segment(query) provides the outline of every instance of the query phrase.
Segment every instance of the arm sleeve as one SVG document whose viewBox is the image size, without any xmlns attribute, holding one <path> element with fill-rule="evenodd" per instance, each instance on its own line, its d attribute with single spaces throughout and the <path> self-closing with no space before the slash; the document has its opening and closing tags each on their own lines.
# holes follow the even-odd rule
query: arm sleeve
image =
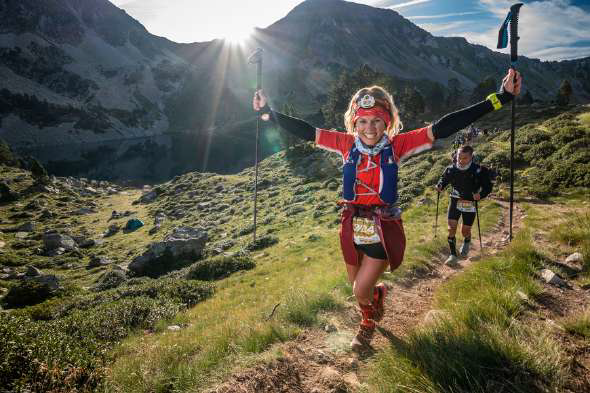
<svg viewBox="0 0 590 393">
<path fill-rule="evenodd" d="M 483 198 L 487 197 L 491 192 L 493 187 L 492 182 L 490 178 L 490 174 L 488 169 L 484 167 L 481 167 L 481 170 L 479 175 L 479 179 L 481 186 L 480 197 Z"/>
<path fill-rule="evenodd" d="M 395 135 L 392 139 L 393 148 L 398 161 L 401 161 L 410 156 L 431 148 L 433 141 L 428 136 L 428 127 L 423 127 L 423 128 Z"/>
<path fill-rule="evenodd" d="M 261 109 L 261 114 L 269 114 L 271 121 L 276 124 L 289 133 L 307 141 L 314 141 L 316 136 L 316 128 L 312 126 L 303 120 L 289 116 L 273 110 L 267 105 Z"/>
<path fill-rule="evenodd" d="M 455 112 L 450 113 L 433 123 L 432 129 L 435 139 L 445 138 L 464 128 L 485 115 L 495 110 L 491 101 L 487 99 L 485 100 L 473 105 Z M 510 93 L 504 91 L 496 95 L 502 105 L 503 105 L 512 100 L 514 96 Z"/>
<path fill-rule="evenodd" d="M 442 188 L 443 190 L 449 184 L 450 180 L 450 172 L 449 168 L 446 168 L 444 172 L 442 174 L 437 184 L 437 186 Z"/>
</svg>

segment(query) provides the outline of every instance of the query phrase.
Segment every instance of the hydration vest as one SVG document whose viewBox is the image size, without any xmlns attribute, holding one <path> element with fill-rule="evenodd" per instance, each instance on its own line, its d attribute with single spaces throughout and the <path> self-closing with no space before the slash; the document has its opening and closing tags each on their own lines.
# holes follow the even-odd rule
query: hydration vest
<svg viewBox="0 0 590 393">
<path fill-rule="evenodd" d="M 380 151 L 380 173 L 379 196 L 382 202 L 388 204 L 392 204 L 396 202 L 398 197 L 397 190 L 398 167 L 393 152 L 392 145 L 390 143 Z M 355 188 L 357 181 L 356 177 L 357 171 L 357 167 L 360 161 L 361 153 L 354 144 L 349 153 L 346 161 L 343 167 L 343 199 L 351 202 L 356 199 L 356 193 Z"/>
</svg>

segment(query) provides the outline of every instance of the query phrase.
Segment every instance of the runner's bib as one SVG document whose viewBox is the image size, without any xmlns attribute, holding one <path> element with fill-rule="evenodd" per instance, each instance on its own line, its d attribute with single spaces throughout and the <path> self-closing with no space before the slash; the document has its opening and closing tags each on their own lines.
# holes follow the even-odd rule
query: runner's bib
<svg viewBox="0 0 590 393">
<path fill-rule="evenodd" d="M 360 217 L 353 217 L 353 232 L 354 234 L 353 239 L 355 244 L 371 244 L 380 243 L 381 241 L 377 232 L 375 226 L 373 219 L 366 218 Z"/>
<path fill-rule="evenodd" d="M 458 200 L 457 203 L 457 210 L 462 211 L 460 212 L 472 213 L 476 212 L 475 204 L 473 201 L 463 200 Z"/>
</svg>

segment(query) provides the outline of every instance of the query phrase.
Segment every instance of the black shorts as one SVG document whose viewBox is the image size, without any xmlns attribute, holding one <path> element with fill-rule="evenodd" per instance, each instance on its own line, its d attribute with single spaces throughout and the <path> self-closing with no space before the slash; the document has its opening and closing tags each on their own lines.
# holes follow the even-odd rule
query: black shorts
<svg viewBox="0 0 590 393">
<path fill-rule="evenodd" d="M 476 212 L 462 212 L 457 209 L 457 205 L 458 199 L 451 197 L 449 206 L 448 211 L 448 220 L 454 220 L 458 221 L 462 215 L 463 221 L 463 225 L 472 226 L 476 216 Z"/>
<path fill-rule="evenodd" d="M 365 244 L 360 245 L 355 243 L 355 248 L 359 251 L 363 252 L 366 255 L 372 258 L 386 260 L 387 256 L 385 249 L 381 243 Z"/>
</svg>

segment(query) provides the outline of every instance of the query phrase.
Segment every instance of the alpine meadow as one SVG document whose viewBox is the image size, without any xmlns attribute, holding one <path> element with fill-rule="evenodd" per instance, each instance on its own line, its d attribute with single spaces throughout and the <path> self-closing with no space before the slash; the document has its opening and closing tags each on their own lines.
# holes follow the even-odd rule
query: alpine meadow
<svg viewBox="0 0 590 393">
<path fill-rule="evenodd" d="M 427 16 L 403 17 L 400 12 L 435 2 L 298 0 L 285 16 L 245 37 L 230 35 L 209 41 L 181 43 L 153 34 L 128 12 L 145 6 L 146 18 L 173 6 L 172 2 L 85 0 L 0 0 L 0 392 L 109 393 L 200 392 L 395 393 L 581 393 L 590 391 L 590 57 L 545 61 L 527 56 L 531 16 L 540 2 L 508 3 L 493 35 L 503 53 L 456 36 L 440 37 L 415 24 Z M 580 2 L 540 0 L 549 7 L 569 7 L 587 18 L 590 10 Z M 194 23 L 217 17 L 212 11 Z M 490 1 L 467 2 L 491 8 Z"/>
</svg>

